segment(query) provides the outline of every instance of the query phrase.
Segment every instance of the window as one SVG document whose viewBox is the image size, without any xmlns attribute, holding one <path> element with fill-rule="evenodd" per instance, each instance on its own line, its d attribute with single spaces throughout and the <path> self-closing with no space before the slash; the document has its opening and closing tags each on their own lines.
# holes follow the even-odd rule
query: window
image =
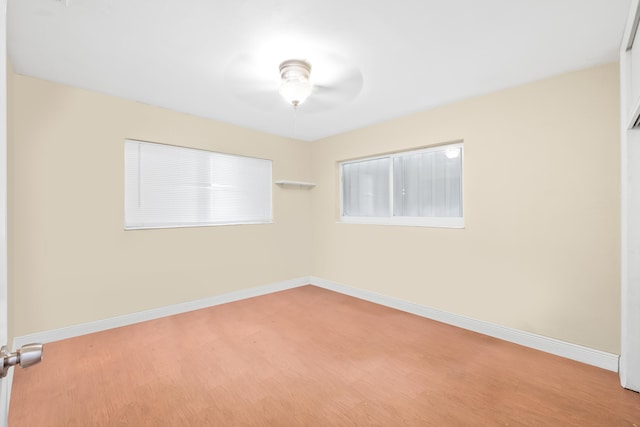
<svg viewBox="0 0 640 427">
<path fill-rule="evenodd" d="M 272 223 L 271 191 L 272 162 L 268 160 L 217 153 L 201 150 L 130 140 L 125 140 L 125 229 L 185 227 L 210 225 Z"/>
<path fill-rule="evenodd" d="M 463 227 L 462 183 L 463 143 L 458 143 L 419 150 L 340 163 L 342 189 L 342 213 L 341 218 L 342 222 L 404 225 L 416 225 L 440 227 Z"/>
</svg>

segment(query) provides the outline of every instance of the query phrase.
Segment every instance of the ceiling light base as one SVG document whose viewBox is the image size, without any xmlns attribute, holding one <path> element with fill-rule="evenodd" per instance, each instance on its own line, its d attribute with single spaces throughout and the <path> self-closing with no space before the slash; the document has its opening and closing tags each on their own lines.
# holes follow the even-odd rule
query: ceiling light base
<svg viewBox="0 0 640 427">
<path fill-rule="evenodd" d="M 305 101 L 312 92 L 312 86 L 310 80 L 311 65 L 306 60 L 292 59 L 281 63 L 279 67 L 281 78 L 280 92 L 284 99 L 295 107 L 297 107 Z"/>
</svg>

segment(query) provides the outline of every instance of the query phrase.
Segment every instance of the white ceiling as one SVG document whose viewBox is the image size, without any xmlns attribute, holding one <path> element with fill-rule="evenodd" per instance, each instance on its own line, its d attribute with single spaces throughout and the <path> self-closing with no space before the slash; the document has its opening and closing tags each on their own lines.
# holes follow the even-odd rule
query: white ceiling
<svg viewBox="0 0 640 427">
<path fill-rule="evenodd" d="M 14 70 L 18 73 L 101 92 L 274 134 L 305 140 L 314 140 L 473 96 L 578 69 L 616 60 L 630 0 L 398 0 L 394 1 L 340 0 L 8 0 L 8 53 Z M 312 65 L 312 80 L 323 86 L 295 112 L 278 95 L 278 63 L 291 58 L 308 60 Z"/>
</svg>

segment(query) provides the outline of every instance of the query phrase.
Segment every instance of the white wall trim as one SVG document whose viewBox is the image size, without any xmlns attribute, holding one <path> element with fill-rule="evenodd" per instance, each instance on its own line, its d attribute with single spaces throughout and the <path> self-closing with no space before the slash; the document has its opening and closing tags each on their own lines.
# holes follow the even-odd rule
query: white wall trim
<svg viewBox="0 0 640 427">
<path fill-rule="evenodd" d="M 640 197 L 638 196 L 640 187 L 640 170 L 638 166 L 640 159 L 640 129 L 628 129 L 635 109 L 631 108 L 640 101 L 632 98 L 632 74 L 630 53 L 626 51 L 633 37 L 632 30 L 640 5 L 639 0 L 632 0 L 624 35 L 620 50 L 620 99 L 621 137 L 620 141 L 621 169 L 621 305 L 621 354 L 619 371 L 621 386 L 640 392 L 640 336 L 639 332 L 640 314 L 637 309 L 640 303 L 640 259 L 638 255 L 640 247 L 640 222 L 637 217 L 640 212 Z M 634 46 L 635 53 L 640 47 Z"/>
<path fill-rule="evenodd" d="M 211 297 L 148 310 L 62 328 L 16 337 L 13 342 L 13 350 L 23 345 L 34 342 L 47 343 L 106 330 L 191 311 L 258 296 L 293 288 L 309 284 L 309 277 L 303 277 L 285 281 L 268 284 Z"/>
<path fill-rule="evenodd" d="M 364 290 L 340 284 L 316 277 L 310 276 L 265 285 L 193 301 L 173 305 L 58 329 L 16 337 L 13 343 L 13 349 L 32 342 L 47 343 L 159 318 L 267 294 L 310 284 L 330 290 L 448 324 L 556 355 L 618 373 L 618 355 L 547 337 L 510 328 L 428 307 Z M 7 383 L 11 384 L 10 376 Z"/>
<path fill-rule="evenodd" d="M 445 323 L 535 349 L 591 365 L 611 371 L 618 372 L 618 355 L 527 332 L 514 329 L 424 306 L 360 289 L 347 286 L 312 276 L 309 280 L 311 284 L 358 298 Z"/>
</svg>

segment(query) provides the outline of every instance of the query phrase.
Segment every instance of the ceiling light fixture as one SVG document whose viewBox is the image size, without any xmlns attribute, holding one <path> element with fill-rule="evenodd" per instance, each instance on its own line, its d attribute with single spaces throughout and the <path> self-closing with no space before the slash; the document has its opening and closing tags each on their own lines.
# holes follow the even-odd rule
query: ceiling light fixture
<svg viewBox="0 0 640 427">
<path fill-rule="evenodd" d="M 287 102 L 291 104 L 296 108 L 306 100 L 312 91 L 312 86 L 310 79 L 311 65 L 303 60 L 293 59 L 282 62 L 279 67 L 281 79 L 280 93 Z"/>
</svg>

